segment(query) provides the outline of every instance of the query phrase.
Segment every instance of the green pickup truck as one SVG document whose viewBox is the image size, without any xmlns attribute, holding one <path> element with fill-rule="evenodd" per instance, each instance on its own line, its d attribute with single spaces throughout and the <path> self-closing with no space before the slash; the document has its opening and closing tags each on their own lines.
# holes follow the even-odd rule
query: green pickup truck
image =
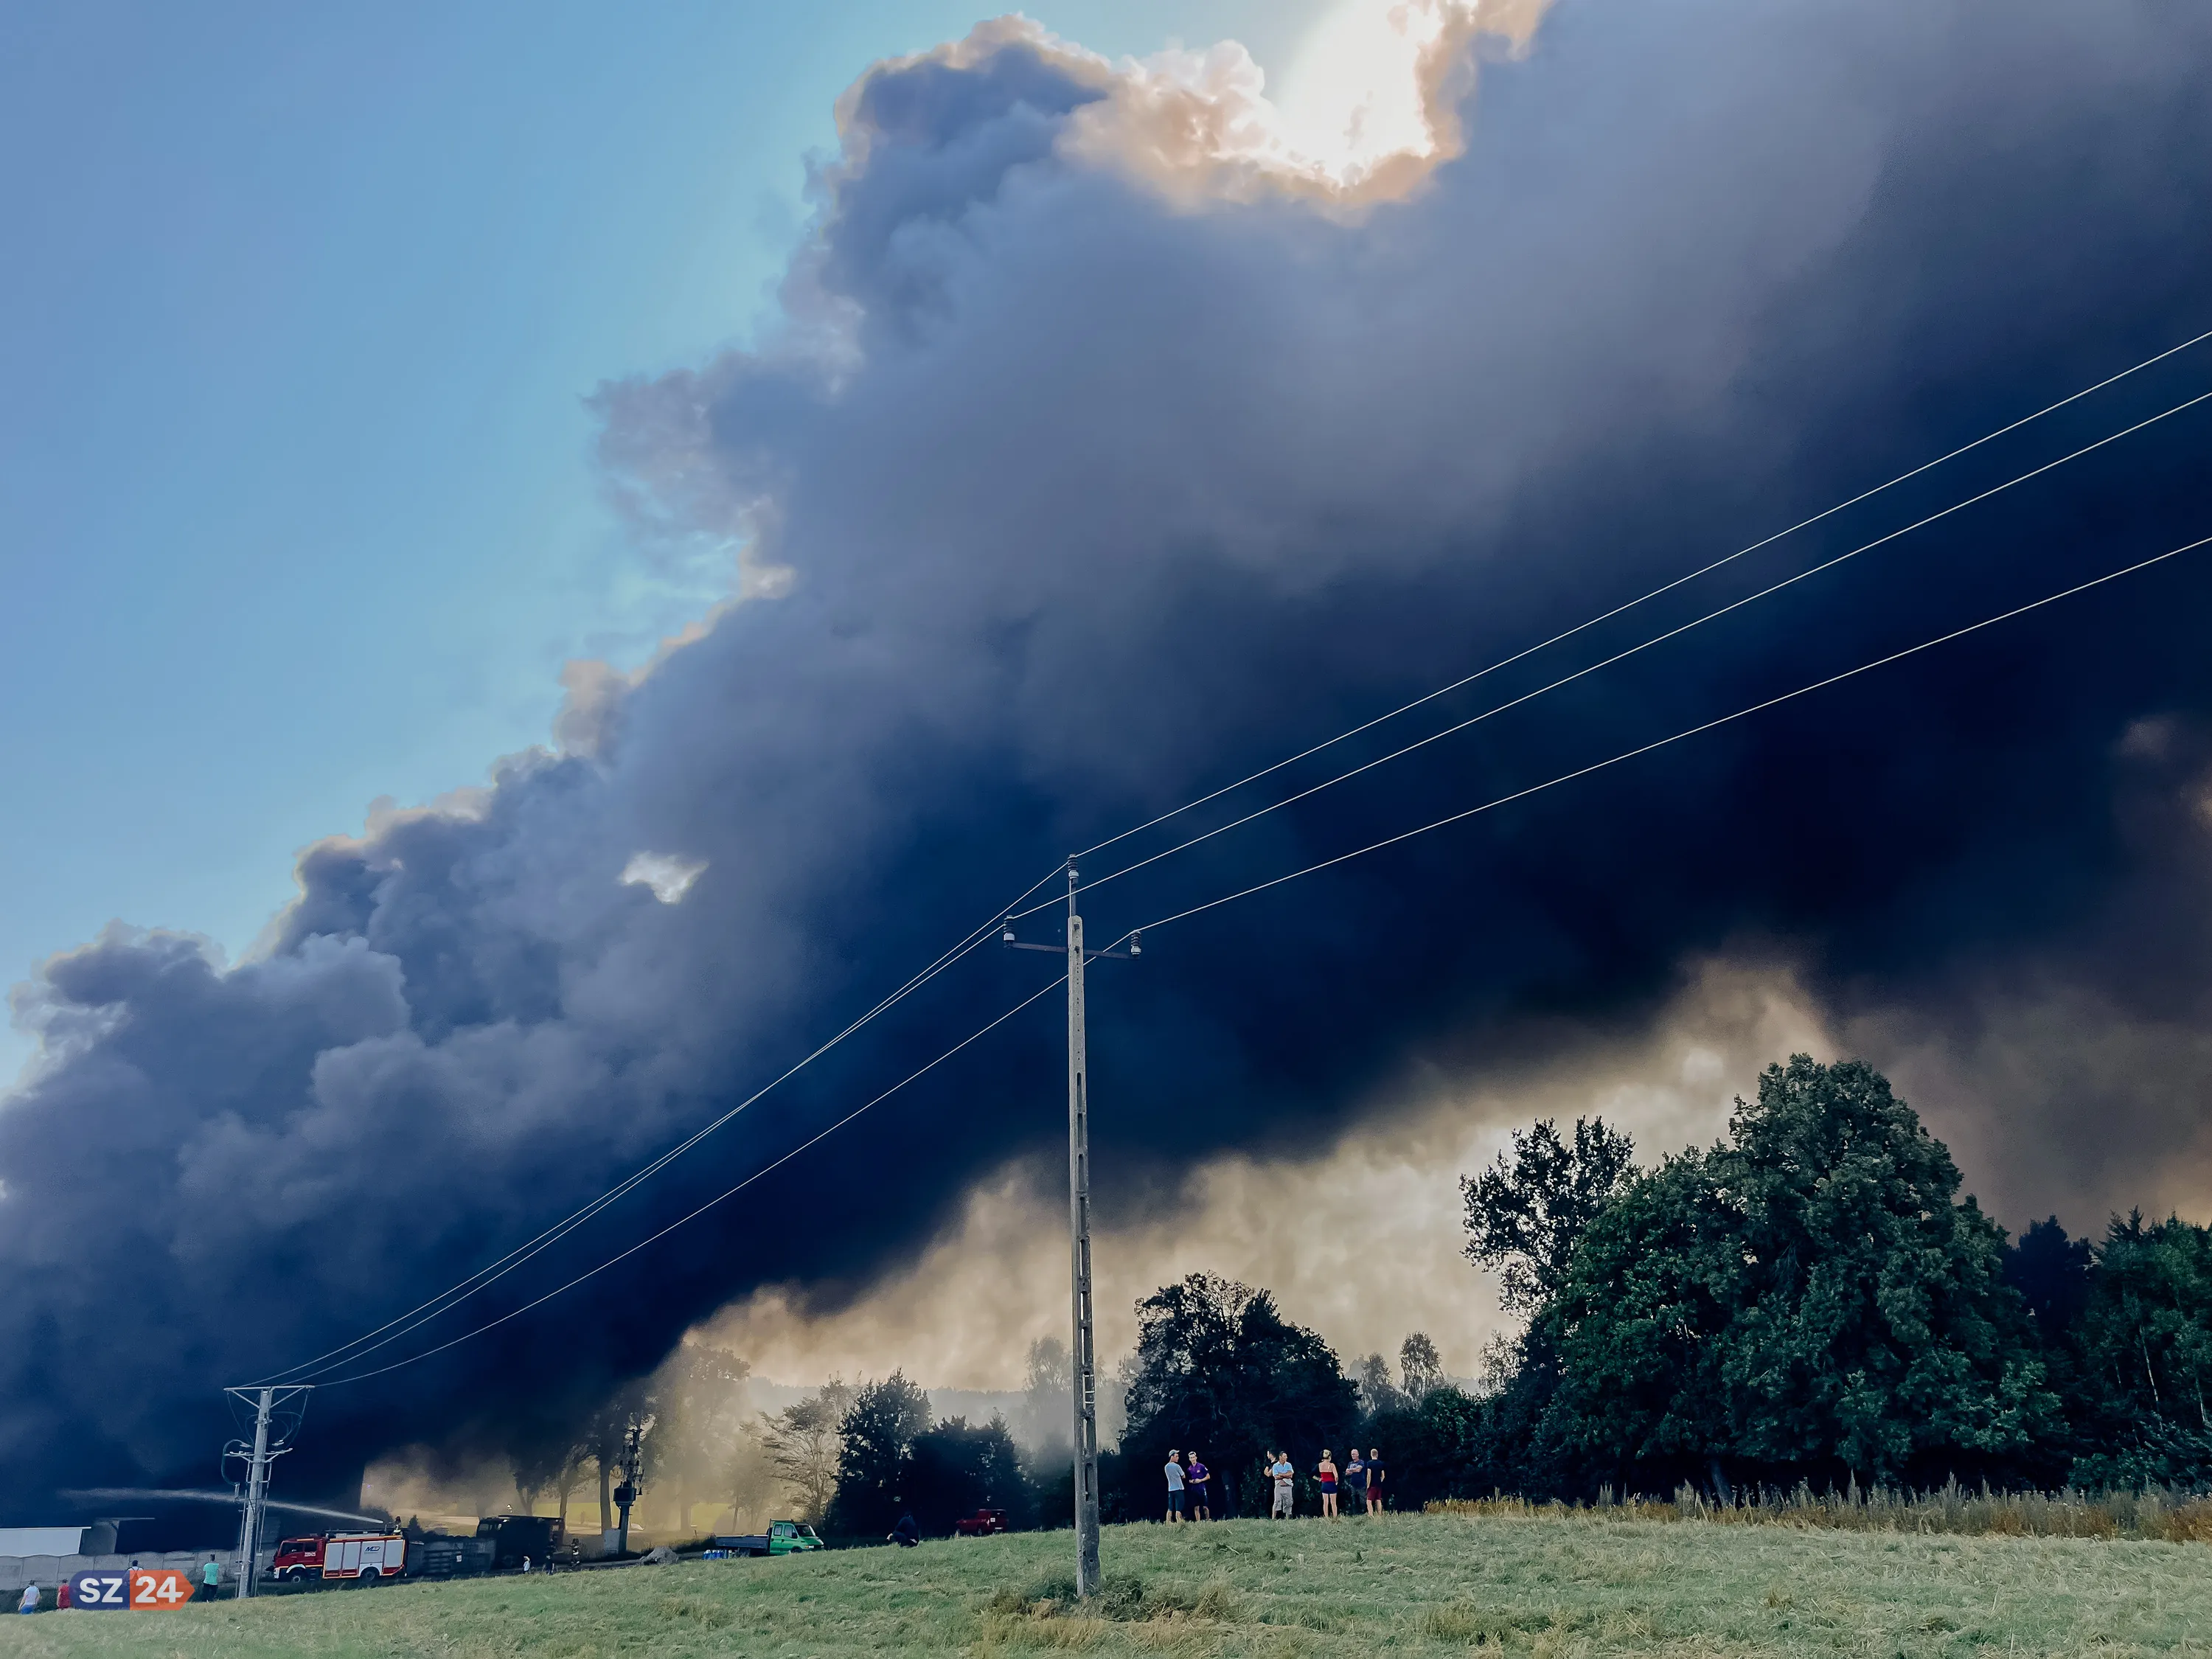
<svg viewBox="0 0 2212 1659">
<path fill-rule="evenodd" d="M 823 1541 L 810 1525 L 794 1521 L 773 1522 L 764 1534 L 714 1537 L 713 1552 L 740 1556 L 776 1556 L 824 1549 Z"/>
</svg>

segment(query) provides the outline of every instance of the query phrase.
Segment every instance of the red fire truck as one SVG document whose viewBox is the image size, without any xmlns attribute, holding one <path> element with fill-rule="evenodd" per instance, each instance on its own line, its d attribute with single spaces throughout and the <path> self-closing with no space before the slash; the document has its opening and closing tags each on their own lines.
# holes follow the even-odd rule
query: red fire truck
<svg viewBox="0 0 2212 1659">
<path fill-rule="evenodd" d="M 278 1582 L 295 1583 L 318 1577 L 327 1580 L 352 1580 L 372 1585 L 400 1577 L 406 1567 L 408 1540 L 403 1534 L 366 1533 L 305 1536 L 283 1540 L 279 1545 L 270 1574 Z"/>
</svg>

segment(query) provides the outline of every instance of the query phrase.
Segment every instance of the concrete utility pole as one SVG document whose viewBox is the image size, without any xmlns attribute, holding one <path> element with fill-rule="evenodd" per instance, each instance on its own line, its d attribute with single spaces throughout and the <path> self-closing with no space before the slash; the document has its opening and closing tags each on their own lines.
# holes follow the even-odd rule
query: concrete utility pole
<svg viewBox="0 0 2212 1659">
<path fill-rule="evenodd" d="M 237 1596 L 252 1597 L 257 1575 L 259 1536 L 269 1472 L 269 1441 L 274 1390 L 265 1388 L 258 1391 L 255 1436 L 241 1523 Z"/>
<path fill-rule="evenodd" d="M 1077 1540 L 1076 1586 L 1079 1598 L 1095 1595 L 1100 1580 L 1096 1370 L 1093 1325 L 1086 1041 L 1084 992 L 1085 950 L 1082 920 L 1076 908 L 1078 870 L 1072 858 L 1067 869 L 1069 890 L 1066 927 L 1068 1038 L 1067 1050 L 1073 1347 L 1072 1370 L 1075 1527 Z"/>
<path fill-rule="evenodd" d="M 1133 933 L 1127 951 L 1086 950 L 1075 900 L 1080 880 L 1073 857 L 1067 863 L 1066 979 L 1068 1006 L 1068 1102 L 1073 1348 L 1071 1358 L 1078 1594 L 1085 1599 L 1096 1594 L 1100 1583 L 1096 1357 L 1093 1328 L 1093 1288 L 1090 1218 L 1090 1165 L 1084 973 L 1085 961 L 1104 957 L 1130 959 L 1141 954 L 1140 939 Z M 1011 915 L 1004 925 L 1001 941 L 1011 949 L 1052 951 L 1055 947 L 1017 941 Z"/>
<path fill-rule="evenodd" d="M 254 1407 L 256 1414 L 254 1440 L 250 1452 L 237 1440 L 225 1452 L 225 1461 L 239 1458 L 249 1463 L 239 1542 L 235 1597 L 245 1598 L 253 1595 L 258 1575 L 259 1537 L 266 1509 L 266 1494 L 273 1460 L 291 1449 L 287 1443 L 270 1444 L 272 1415 L 276 1406 L 310 1392 L 309 1385 L 294 1385 L 280 1388 L 228 1388 L 224 1391 Z"/>
</svg>

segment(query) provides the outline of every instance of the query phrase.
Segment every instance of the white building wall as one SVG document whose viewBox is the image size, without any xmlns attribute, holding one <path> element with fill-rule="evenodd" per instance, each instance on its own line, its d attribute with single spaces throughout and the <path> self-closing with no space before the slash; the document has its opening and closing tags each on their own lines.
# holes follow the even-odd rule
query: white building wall
<svg viewBox="0 0 2212 1659">
<path fill-rule="evenodd" d="M 203 1551 L 100 1555 L 40 1553 L 23 1555 L 0 1555 L 0 1593 L 12 1601 L 27 1583 L 35 1583 L 46 1590 L 82 1571 L 97 1569 L 125 1570 L 134 1565 L 145 1569 L 171 1568 L 187 1573 L 198 1585 L 200 1568 L 211 1556 L 218 1561 L 224 1586 L 234 1583 L 233 1553 Z M 264 1552 L 264 1571 L 274 1553 Z"/>
</svg>

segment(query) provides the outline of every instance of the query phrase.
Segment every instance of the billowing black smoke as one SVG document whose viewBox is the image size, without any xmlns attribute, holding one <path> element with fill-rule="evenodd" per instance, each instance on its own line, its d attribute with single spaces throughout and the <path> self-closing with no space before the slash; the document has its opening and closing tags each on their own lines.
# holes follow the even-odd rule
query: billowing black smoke
<svg viewBox="0 0 2212 1659">
<path fill-rule="evenodd" d="M 408 814 L 305 857 L 301 897 L 269 956 L 222 972 L 188 939 L 119 930 L 54 963 L 20 999 L 45 1057 L 0 1116 L 0 1506 L 40 1511 L 56 1485 L 204 1483 L 228 1424 L 216 1393 L 367 1330 L 527 1237 L 775 1074 L 1076 848 L 1629 596 L 2212 325 L 2212 10 L 2151 3 L 1565 0 L 1522 60 L 1486 62 L 1462 112 L 1467 150 L 1396 199 L 1349 206 L 1251 178 L 1193 195 L 1149 179 L 1109 119 L 1119 72 L 1014 27 L 865 82 L 776 345 L 604 395 L 611 476 L 653 534 L 747 538 L 748 597 L 635 683 L 580 675 L 562 753 L 508 761 L 476 811 Z M 2076 1099 L 2036 1093 L 2027 1063 L 1967 1103 L 2014 1126 L 1996 1173 L 2017 1202 L 2104 1204 L 2142 1171 L 2202 1151 L 2209 996 L 2203 733 L 2212 729 L 2212 557 L 2200 555 L 1424 839 L 1158 932 L 1139 963 L 1099 968 L 1092 999 L 1103 1202 L 1124 1215 L 1171 1197 L 1177 1162 L 1224 1145 L 1320 1135 L 1408 1057 L 1475 1068 L 1558 1010 L 1634 1018 L 1686 955 L 1748 939 L 1786 943 L 1846 1018 L 1911 1009 L 1913 1042 L 1985 1053 L 2006 1008 L 2094 1005 L 2105 1047 Z M 1120 930 L 1607 755 L 2212 530 L 2201 408 L 1435 748 L 1099 890 L 1085 905 L 1095 937 Z M 562 1301 L 405 1370 L 320 1395 L 287 1483 L 329 1489 L 385 1447 L 496 1438 L 655 1362 L 687 1324 L 758 1282 L 797 1278 L 832 1297 L 918 1243 L 978 1169 L 1060 1133 L 1058 1010 L 1051 999 L 834 1139 Z M 991 951 L 952 971 L 543 1258 L 370 1363 L 397 1359 L 527 1300 L 756 1169 L 1051 977 L 1050 957 Z M 2172 362 L 1399 724 L 1427 730 L 2212 387 L 2212 347 Z M 675 903 L 623 875 L 641 853 L 697 875 Z M 1400 740 L 1394 726 L 1274 780 L 1306 782 Z M 1162 846 L 1165 829 L 1098 855 L 1090 874 Z"/>
</svg>

